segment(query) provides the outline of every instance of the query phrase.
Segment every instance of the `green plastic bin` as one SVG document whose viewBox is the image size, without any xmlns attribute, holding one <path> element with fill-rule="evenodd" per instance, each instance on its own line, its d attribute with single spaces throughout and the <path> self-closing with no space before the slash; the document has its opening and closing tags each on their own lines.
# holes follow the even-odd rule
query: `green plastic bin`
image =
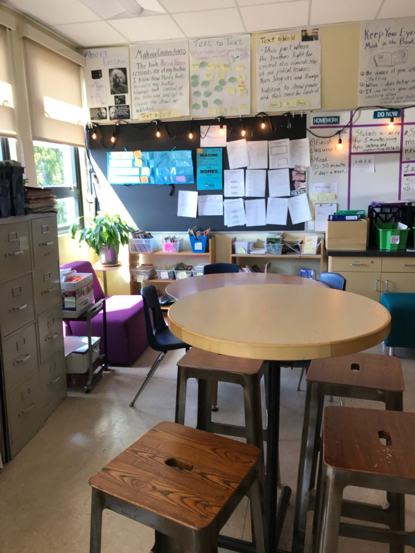
<svg viewBox="0 0 415 553">
<path fill-rule="evenodd" d="M 403 250 L 405 249 L 410 229 L 398 229 L 398 223 L 375 223 L 376 235 L 376 239 L 377 245 L 380 250 L 392 251 Z"/>
</svg>

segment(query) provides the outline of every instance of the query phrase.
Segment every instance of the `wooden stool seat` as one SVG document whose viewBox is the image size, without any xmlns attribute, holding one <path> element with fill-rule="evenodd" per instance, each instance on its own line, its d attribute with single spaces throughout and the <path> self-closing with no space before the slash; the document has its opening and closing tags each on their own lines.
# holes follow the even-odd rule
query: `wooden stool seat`
<svg viewBox="0 0 415 553">
<path fill-rule="evenodd" d="M 251 496 L 255 535 L 260 545 L 259 550 L 264 553 L 263 516 L 259 467 L 262 453 L 259 448 L 170 422 L 161 422 L 109 463 L 95 475 L 91 477 L 89 482 L 93 489 L 91 524 L 91 553 L 99 553 L 101 549 L 102 510 L 106 508 L 156 529 L 156 544 L 154 549 L 155 553 L 185 552 L 200 553 L 217 551 L 217 535 L 244 495 L 250 492 Z"/>
<path fill-rule="evenodd" d="M 325 464 L 335 469 L 396 478 L 415 479 L 415 458 L 413 454 L 414 444 L 415 413 L 357 408 L 350 409 L 334 407 L 327 407 L 324 414 L 323 431 L 324 440 L 323 459 Z"/>
<path fill-rule="evenodd" d="M 259 373 L 263 365 L 263 361 L 253 359 L 237 358 L 205 351 L 195 348 L 191 348 L 180 360 L 179 364 L 186 367 L 198 369 L 202 368 L 208 370 L 215 371 L 226 371 L 233 373 L 248 375 L 255 375 Z"/>
<path fill-rule="evenodd" d="M 396 357 L 365 353 L 358 353 L 337 358 L 313 360 L 311 363 L 307 373 L 307 381 L 322 384 L 368 388 L 392 392 L 404 392 L 404 383 L 400 360 Z"/>
</svg>

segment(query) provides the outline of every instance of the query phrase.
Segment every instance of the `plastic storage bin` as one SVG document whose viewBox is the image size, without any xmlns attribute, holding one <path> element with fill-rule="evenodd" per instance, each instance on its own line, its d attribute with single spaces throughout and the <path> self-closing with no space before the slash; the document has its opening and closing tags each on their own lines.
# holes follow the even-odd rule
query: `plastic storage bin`
<svg viewBox="0 0 415 553">
<path fill-rule="evenodd" d="M 375 225 L 376 235 L 376 244 L 380 250 L 392 251 L 403 250 L 405 249 L 410 229 L 398 229 L 398 223 L 378 223 Z"/>
<path fill-rule="evenodd" d="M 130 239 L 130 252 L 135 253 L 151 253 L 157 251 L 159 248 L 156 240 L 153 236 L 152 238 L 148 238 L 142 239 L 136 238 Z"/>
<path fill-rule="evenodd" d="M 163 251 L 167 253 L 177 253 L 181 251 L 183 247 L 183 238 L 179 238 L 177 242 L 164 242 L 163 238 L 162 245 Z"/>
<path fill-rule="evenodd" d="M 191 270 L 176 270 L 174 271 L 175 275 L 175 278 L 178 279 L 188 278 L 193 276 L 193 269 Z"/>
<path fill-rule="evenodd" d="M 175 272 L 174 270 L 164 269 L 157 269 L 157 278 L 160 280 L 174 280 L 175 276 Z"/>
<path fill-rule="evenodd" d="M 197 253 L 204 253 L 209 250 L 208 249 L 208 241 L 209 243 L 208 237 L 204 236 L 198 237 L 191 236 L 189 237 L 191 246 L 192 252 Z"/>
<path fill-rule="evenodd" d="M 153 279 L 156 275 L 156 271 L 154 267 L 138 266 L 140 267 L 133 268 L 132 271 L 134 278 L 136 282 L 142 282 L 147 281 Z"/>
<path fill-rule="evenodd" d="M 89 360 L 88 337 L 84 336 L 66 336 L 64 339 L 64 343 L 66 362 L 66 374 L 84 374 L 88 372 L 89 368 Z M 101 339 L 100 337 L 91 337 L 92 359 L 92 364 L 98 359 Z"/>
<path fill-rule="evenodd" d="M 234 253 L 237 254 L 249 254 L 251 249 L 253 246 L 255 242 L 253 241 L 235 241 L 234 244 Z"/>
<path fill-rule="evenodd" d="M 200 266 L 195 266 L 193 270 L 193 276 L 203 276 L 204 274 L 204 266 L 202 265 L 198 265 Z"/>
</svg>

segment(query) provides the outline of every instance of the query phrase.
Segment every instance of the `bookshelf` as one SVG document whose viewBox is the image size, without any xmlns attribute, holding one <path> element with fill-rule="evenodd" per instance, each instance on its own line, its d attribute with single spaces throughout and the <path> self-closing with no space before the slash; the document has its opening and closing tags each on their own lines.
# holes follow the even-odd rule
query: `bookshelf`
<svg viewBox="0 0 415 553">
<path fill-rule="evenodd" d="M 164 294 L 165 285 L 175 281 L 171 279 L 159 279 L 155 278 L 147 280 L 144 279 L 142 283 L 135 281 L 132 270 L 139 265 L 147 263 L 151 263 L 156 267 L 159 265 L 166 266 L 170 266 L 177 262 L 182 262 L 194 265 L 215 263 L 216 257 L 216 249 L 215 236 L 213 235 L 209 241 L 209 251 L 205 253 L 194 252 L 190 250 L 183 250 L 179 252 L 170 252 L 158 251 L 151 253 L 139 253 L 129 252 L 130 284 L 130 293 L 133 295 L 139 295 L 141 292 L 141 287 L 149 284 L 153 285 Z M 162 305 L 161 309 L 166 312 L 170 306 Z M 191 278 L 198 278 L 196 277 L 188 277 Z"/>
<path fill-rule="evenodd" d="M 310 254 L 283 254 L 279 255 L 261 254 L 260 255 L 252 254 L 233 253 L 234 251 L 234 244 L 237 238 L 233 238 L 230 243 L 229 256 L 229 262 L 234 263 L 240 265 L 240 259 L 245 261 L 248 259 L 285 260 L 301 259 L 306 260 L 320 260 L 320 273 L 323 272 L 324 262 L 324 239 L 321 240 L 320 253 L 314 255 Z"/>
</svg>

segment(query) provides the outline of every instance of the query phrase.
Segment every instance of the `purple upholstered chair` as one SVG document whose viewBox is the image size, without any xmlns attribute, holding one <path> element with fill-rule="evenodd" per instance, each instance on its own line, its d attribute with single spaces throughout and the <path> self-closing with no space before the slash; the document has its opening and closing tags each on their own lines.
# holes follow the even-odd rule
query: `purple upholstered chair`
<svg viewBox="0 0 415 553">
<path fill-rule="evenodd" d="M 107 323 L 108 357 L 109 363 L 113 365 L 132 365 L 141 353 L 149 346 L 147 341 L 142 297 L 134 295 L 115 295 L 106 298 Z M 79 261 L 64 265 L 60 268 L 71 268 L 80 273 L 93 273 L 93 280 L 94 298 L 95 302 L 105 297 L 103 291 L 90 262 L 86 261 Z M 87 322 L 71 322 L 66 324 L 67 335 L 87 336 Z M 101 311 L 91 322 L 93 336 L 103 337 L 103 315 Z"/>
</svg>

